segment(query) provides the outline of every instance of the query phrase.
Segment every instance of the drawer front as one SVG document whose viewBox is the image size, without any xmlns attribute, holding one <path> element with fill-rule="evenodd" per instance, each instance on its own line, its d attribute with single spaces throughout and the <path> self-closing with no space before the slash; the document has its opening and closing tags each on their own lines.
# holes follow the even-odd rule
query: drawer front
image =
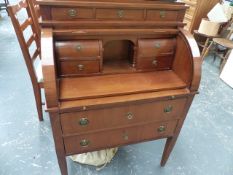
<svg viewBox="0 0 233 175">
<path fill-rule="evenodd" d="M 137 56 L 140 57 L 150 57 L 159 56 L 170 55 L 174 54 L 175 50 L 176 40 L 174 39 L 143 39 L 138 41 L 138 52 Z"/>
<path fill-rule="evenodd" d="M 160 10 L 147 10 L 147 20 L 156 21 L 177 21 L 178 17 L 178 11 L 174 11 Z"/>
<path fill-rule="evenodd" d="M 137 59 L 136 68 L 140 70 L 164 70 L 171 69 L 172 64 L 173 60 L 173 55 L 168 55 L 170 56 L 164 56 L 148 58 L 139 58 Z"/>
<path fill-rule="evenodd" d="M 53 20 L 67 20 L 84 19 L 90 19 L 94 17 L 93 14 L 93 9 L 89 8 L 52 8 L 51 11 L 51 15 Z"/>
<path fill-rule="evenodd" d="M 60 64 L 60 74 L 63 75 L 80 75 L 85 74 L 96 73 L 100 72 L 100 65 L 99 60 L 90 60 L 92 61 L 86 60 L 77 60 L 73 61 L 61 61 Z"/>
<path fill-rule="evenodd" d="M 144 18 L 144 14 L 143 10 L 138 10 L 122 9 L 97 9 L 96 12 L 96 18 L 99 19 L 108 19 L 125 20 L 143 20 Z"/>
<path fill-rule="evenodd" d="M 61 122 L 63 133 L 66 134 L 84 133 L 88 131 L 94 131 L 104 129 L 115 128 L 125 126 L 127 126 L 155 121 L 165 121 L 177 119 L 181 117 L 186 102 L 186 98 L 179 99 L 166 101 L 139 104 L 122 106 L 110 108 L 81 112 L 67 113 L 61 114 Z"/>
<path fill-rule="evenodd" d="M 55 47 L 56 55 L 59 59 L 72 58 L 87 58 L 94 57 L 92 58 L 100 57 L 102 49 L 101 46 L 102 45 L 101 41 L 97 40 L 80 40 L 76 41 L 60 41 L 56 42 Z"/>
<path fill-rule="evenodd" d="M 112 148 L 112 147 L 124 145 L 132 143 L 142 142 L 143 141 L 152 140 L 158 138 L 163 138 L 167 137 L 172 136 L 176 127 L 177 122 L 176 120 L 174 121 L 164 122 L 145 124 L 147 125 L 141 125 L 139 126 L 107 131 L 98 132 L 90 134 L 86 134 L 77 136 L 66 137 L 64 138 L 64 142 L 66 153 L 67 154 L 73 154 L 92 151 L 97 150 L 108 148 Z"/>
</svg>

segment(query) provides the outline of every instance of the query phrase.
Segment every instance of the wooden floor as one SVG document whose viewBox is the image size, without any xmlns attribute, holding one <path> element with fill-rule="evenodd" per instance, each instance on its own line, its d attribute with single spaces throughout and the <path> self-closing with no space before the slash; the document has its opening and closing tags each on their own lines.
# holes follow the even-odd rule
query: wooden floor
<svg viewBox="0 0 233 175">
<path fill-rule="evenodd" d="M 64 78 L 60 79 L 60 99 L 64 101 L 67 100 L 73 100 L 89 98 L 94 98 L 111 96 L 132 94 L 133 93 L 150 92 L 154 92 L 162 90 L 175 89 L 185 88 L 186 84 L 172 71 L 159 71 L 155 72 L 149 72 L 130 74 L 109 75 L 88 77 Z"/>
</svg>

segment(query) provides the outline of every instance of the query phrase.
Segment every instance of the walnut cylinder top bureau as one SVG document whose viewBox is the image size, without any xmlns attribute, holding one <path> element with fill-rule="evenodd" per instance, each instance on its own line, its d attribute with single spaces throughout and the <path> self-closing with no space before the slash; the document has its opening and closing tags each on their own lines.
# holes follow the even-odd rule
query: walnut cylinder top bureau
<svg viewBox="0 0 233 175">
<path fill-rule="evenodd" d="M 43 69 L 46 104 L 50 117 L 58 161 L 62 175 L 67 175 L 66 156 L 81 153 L 93 151 L 147 141 L 165 138 L 167 139 L 160 166 L 164 166 L 175 144 L 193 99 L 198 90 L 201 73 L 201 61 L 199 51 L 196 43 L 192 36 L 187 31 L 183 30 L 184 23 L 182 22 L 187 8 L 184 3 L 161 1 L 131 0 L 94 0 L 90 1 L 82 0 L 37 0 L 41 11 L 41 52 Z"/>
</svg>

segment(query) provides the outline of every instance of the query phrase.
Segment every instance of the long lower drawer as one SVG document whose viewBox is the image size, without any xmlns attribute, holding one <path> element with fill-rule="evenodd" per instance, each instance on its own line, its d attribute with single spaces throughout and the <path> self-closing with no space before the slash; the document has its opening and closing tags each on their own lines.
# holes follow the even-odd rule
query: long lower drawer
<svg viewBox="0 0 233 175">
<path fill-rule="evenodd" d="M 164 122 L 157 122 L 144 125 L 113 130 L 107 130 L 105 131 L 88 134 L 78 135 L 80 136 L 74 136 L 64 137 L 64 143 L 67 156 L 68 155 L 70 155 L 80 153 L 93 151 L 118 146 L 134 143 L 161 138 L 165 138 L 173 135 L 175 128 L 176 128 L 177 120 L 172 120 L 174 121 Z"/>
<path fill-rule="evenodd" d="M 95 110 L 91 110 L 80 112 L 65 113 L 60 115 L 61 117 L 61 123 L 64 136 L 65 135 L 70 135 L 79 133 L 80 134 L 87 132 L 91 132 L 101 130 L 113 128 L 126 127 L 130 125 L 135 125 L 152 122 L 159 122 L 177 119 L 181 117 L 186 103 L 186 98 L 179 98 L 181 99 L 158 101 L 156 102 L 132 104 L 127 105 L 101 109 Z"/>
</svg>

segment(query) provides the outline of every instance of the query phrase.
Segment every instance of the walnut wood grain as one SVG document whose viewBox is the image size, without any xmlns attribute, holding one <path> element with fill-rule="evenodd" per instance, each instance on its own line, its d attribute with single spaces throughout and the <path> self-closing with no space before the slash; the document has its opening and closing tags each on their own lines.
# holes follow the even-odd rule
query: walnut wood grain
<svg viewBox="0 0 233 175">
<path fill-rule="evenodd" d="M 172 71 L 162 71 L 160 72 L 137 73 L 135 74 L 122 74 L 99 76 L 90 77 L 68 78 L 62 78 L 60 81 L 60 95 L 59 99 L 62 101 L 66 100 L 70 100 L 101 97 L 121 95 L 128 94 L 133 94 L 143 92 L 152 92 L 166 90 L 178 89 L 185 88 L 186 84 Z"/>
<path fill-rule="evenodd" d="M 124 105 L 110 108 L 108 108 L 78 112 L 67 113 L 61 114 L 61 122 L 63 133 L 63 135 L 70 135 L 74 134 L 79 135 L 85 133 L 89 133 L 108 129 L 117 128 L 123 128 L 128 126 L 137 125 L 153 122 L 168 121 L 178 119 L 180 118 L 185 106 L 186 102 L 186 96 L 185 98 L 181 98 L 174 100 L 164 100 L 152 102 L 142 102 L 135 104 Z M 81 119 L 86 119 L 88 122 L 88 124 L 84 126 L 79 124 Z M 166 112 L 165 109 L 171 109 L 171 112 Z M 110 117 L 109 114 L 111 114 L 111 122 L 108 122 Z"/>
<path fill-rule="evenodd" d="M 172 55 L 168 56 L 161 56 L 145 58 L 138 58 L 136 62 L 136 68 L 139 70 L 148 70 L 152 71 L 155 70 L 170 70 L 172 65 L 174 56 Z"/>
<path fill-rule="evenodd" d="M 97 132 L 93 134 L 85 134 L 78 136 L 74 136 L 64 137 L 64 143 L 67 156 L 68 155 L 92 151 L 95 150 L 100 150 L 105 148 L 109 148 L 116 147 L 120 145 L 125 145 L 146 141 L 152 140 L 160 138 L 166 138 L 173 135 L 174 132 L 176 127 L 177 122 L 175 119 L 174 121 L 166 122 L 152 122 L 148 124 L 120 129 L 111 130 L 106 133 L 107 132 Z M 89 140 L 90 144 L 86 147 L 81 147 L 80 145 L 80 141 L 84 139 Z M 166 129 L 164 132 L 158 132 L 158 128 L 163 125 Z M 125 137 L 126 135 L 127 139 Z"/>
<path fill-rule="evenodd" d="M 176 41 L 173 37 L 173 39 L 142 39 L 138 40 L 138 49 L 137 53 L 138 57 L 154 57 L 159 56 L 170 55 L 174 54 L 175 49 L 176 45 Z"/>
<path fill-rule="evenodd" d="M 95 73 L 99 73 L 100 71 L 100 61 L 98 60 L 74 60 L 70 61 L 60 61 L 59 64 L 59 74 L 62 76 L 83 75 Z"/>
<path fill-rule="evenodd" d="M 162 100 L 166 100 L 177 99 L 185 97 L 190 95 L 194 95 L 186 88 L 182 89 L 178 89 L 174 90 L 162 91 L 147 93 L 142 93 L 126 95 L 107 97 L 88 99 L 78 100 L 72 101 L 68 101 L 60 102 L 60 112 L 63 113 L 68 112 L 72 112 L 85 111 L 98 109 L 109 108 L 118 106 L 135 104 L 148 102 L 146 103 L 149 103 L 154 102 Z M 51 113 L 52 112 L 56 111 L 56 109 L 51 109 Z"/>
<path fill-rule="evenodd" d="M 176 142 L 194 96 L 197 92 L 200 83 L 201 65 L 200 56 L 196 42 L 190 34 L 179 27 L 183 27 L 183 19 L 186 7 L 183 3 L 136 0 L 98 0 L 92 1 L 80 0 L 38 0 L 42 13 L 41 27 L 47 32 L 42 38 L 44 47 L 43 52 L 45 63 L 43 67 L 43 73 L 47 80 L 46 97 L 52 125 L 58 161 L 63 175 L 68 175 L 65 157 L 69 155 L 146 141 L 164 138 L 167 139 L 160 166 L 164 166 Z M 74 67 L 84 61 L 88 62 L 88 70 L 81 76 Z M 76 50 L 77 41 L 84 43 L 85 47 L 82 53 Z M 91 73 L 97 66 L 89 64 L 94 61 L 99 61 L 99 74 Z M 80 120 L 87 122 L 82 118 L 87 118 L 89 122 L 87 126 L 80 126 Z M 90 141 L 86 147 L 80 146 L 80 142 L 85 139 Z M 151 62 L 158 68 L 151 67 Z M 132 113 L 132 118 L 127 114 Z"/>
<path fill-rule="evenodd" d="M 44 80 L 44 86 L 46 98 L 46 104 L 48 108 L 53 107 L 57 107 L 58 103 L 57 93 L 58 95 L 57 87 L 56 70 L 54 57 L 54 53 L 53 38 L 52 29 L 42 29 L 41 36 L 41 50 L 42 64 L 42 68 Z"/>
<path fill-rule="evenodd" d="M 165 26 L 170 28 L 183 27 L 185 24 L 183 22 L 171 21 L 172 22 L 164 21 L 123 21 L 125 20 L 117 21 L 102 21 L 100 22 L 95 20 L 83 21 L 85 20 L 80 21 L 76 20 L 77 21 L 61 21 L 55 20 L 51 21 L 47 20 L 45 20 L 41 23 L 42 27 L 46 27 L 63 28 L 63 27 L 65 24 L 66 28 L 72 29 L 70 28 L 77 28 L 78 25 L 80 29 L 81 28 L 89 28 L 87 29 L 96 28 L 125 28 L 125 27 L 129 28 L 133 28 L 136 26 L 139 28 L 145 28 L 145 29 L 149 27 L 157 28 L 161 28 L 161 26 Z"/>
<path fill-rule="evenodd" d="M 97 7 L 101 8 L 116 7 L 123 7 L 132 9 L 134 8 L 138 9 L 138 8 L 157 9 L 176 10 L 184 10 L 188 8 L 187 6 L 184 6 L 184 3 L 170 3 L 155 1 L 156 2 L 146 1 L 136 1 L 133 3 L 129 1 L 119 1 L 113 2 L 109 1 L 107 4 L 106 1 L 104 1 L 98 0 L 98 2 L 94 1 L 80 1 L 56 0 L 36 0 L 36 1 L 38 4 L 46 7 L 46 5 L 49 6 L 49 5 L 58 7 L 67 6 L 73 7 L 77 6 L 82 7 Z"/>
<path fill-rule="evenodd" d="M 63 175 L 68 175 L 66 159 L 66 152 L 64 147 L 64 143 L 62 135 L 62 129 L 60 124 L 60 120 L 59 113 L 57 112 L 53 112 L 55 113 L 50 113 L 50 120 L 53 133 L 53 137 L 55 145 L 57 157 L 58 159 L 58 163 L 60 167 L 61 173 Z"/>
<path fill-rule="evenodd" d="M 83 59 L 84 58 L 96 58 L 100 57 L 102 50 L 102 49 L 99 43 L 102 41 L 96 40 L 76 40 L 74 41 L 60 41 L 55 43 L 55 50 L 56 56 L 58 59 L 69 58 Z"/>
<path fill-rule="evenodd" d="M 161 166 L 165 166 L 166 163 L 174 147 L 177 140 L 183 124 L 187 115 L 189 109 L 191 105 L 192 101 L 194 97 L 195 96 L 189 96 L 187 100 L 187 102 L 185 108 L 183 112 L 182 117 L 177 123 L 176 130 L 175 128 L 174 135 L 172 137 L 168 137 L 166 141 L 165 147 L 163 153 L 162 157 L 161 162 L 160 161 Z"/>
<path fill-rule="evenodd" d="M 192 81 L 191 83 L 190 90 L 195 92 L 196 91 L 198 90 L 200 84 L 201 76 L 201 68 L 202 62 L 199 49 L 197 44 L 193 36 L 188 32 L 186 30 L 180 29 L 181 33 L 181 34 L 184 38 L 185 41 L 187 45 L 187 47 L 191 55 L 191 59 L 193 63 L 192 62 L 193 66 Z"/>
</svg>

